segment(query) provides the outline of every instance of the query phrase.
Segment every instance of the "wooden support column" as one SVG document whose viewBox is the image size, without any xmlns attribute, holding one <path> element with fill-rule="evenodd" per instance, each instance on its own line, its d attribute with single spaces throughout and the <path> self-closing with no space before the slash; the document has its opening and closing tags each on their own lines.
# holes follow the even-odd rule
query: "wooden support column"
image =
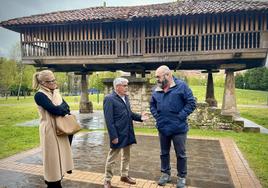
<svg viewBox="0 0 268 188">
<path fill-rule="evenodd" d="M 210 107 L 217 107 L 217 102 L 215 98 L 214 91 L 213 75 L 211 74 L 214 72 L 220 72 L 216 70 L 208 70 L 206 71 L 201 72 L 204 73 L 208 73 L 207 83 L 206 92 L 206 97 L 205 101 L 209 104 Z"/>
<path fill-rule="evenodd" d="M 226 72 L 225 85 L 223 99 L 221 113 L 223 115 L 230 115 L 234 117 L 239 117 L 239 113 L 237 109 L 236 99 L 235 92 L 235 82 L 234 71 L 231 69 L 226 69 L 225 74 Z"/>
<path fill-rule="evenodd" d="M 93 106 L 91 101 L 89 101 L 88 94 L 88 86 L 87 75 L 86 73 L 82 73 L 81 78 L 81 94 L 79 110 L 80 113 L 93 113 Z"/>
<path fill-rule="evenodd" d="M 131 77 L 136 77 L 136 72 L 134 71 L 131 72 Z"/>
</svg>

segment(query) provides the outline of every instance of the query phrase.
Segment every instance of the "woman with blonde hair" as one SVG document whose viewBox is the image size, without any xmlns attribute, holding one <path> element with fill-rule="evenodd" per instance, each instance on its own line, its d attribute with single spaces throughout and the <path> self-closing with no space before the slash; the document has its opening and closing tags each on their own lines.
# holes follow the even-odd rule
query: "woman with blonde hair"
<svg viewBox="0 0 268 188">
<path fill-rule="evenodd" d="M 67 103 L 63 100 L 57 88 L 56 80 L 54 75 L 52 71 L 48 70 L 43 70 L 34 74 L 33 79 L 33 88 L 38 90 L 34 97 L 35 101 L 38 106 L 39 113 L 40 117 L 40 125 L 39 129 L 40 139 L 40 143 L 42 151 L 43 162 L 44 172 L 44 178 L 48 188 L 52 187 L 55 188 L 61 188 L 61 181 L 66 171 L 69 174 L 74 167 L 73 163 L 71 147 L 67 136 L 56 136 L 56 130 L 55 117 L 60 116 L 64 116 L 70 113 L 69 107 Z"/>
</svg>

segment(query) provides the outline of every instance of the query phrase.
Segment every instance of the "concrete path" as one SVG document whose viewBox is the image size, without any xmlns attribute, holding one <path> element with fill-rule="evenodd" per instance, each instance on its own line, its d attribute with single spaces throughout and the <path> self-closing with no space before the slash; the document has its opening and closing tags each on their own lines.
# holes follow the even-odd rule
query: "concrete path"
<svg viewBox="0 0 268 188">
<path fill-rule="evenodd" d="M 252 121 L 249 120 L 245 118 L 241 117 L 241 118 L 244 122 L 244 127 L 247 128 L 259 128 L 260 129 L 260 133 L 267 134 L 268 134 L 268 129 L 263 127 L 264 126 L 261 126 Z"/>
<path fill-rule="evenodd" d="M 236 120 L 243 121 L 244 121 L 244 131 L 249 132 L 255 132 L 259 133 L 268 134 L 268 129 L 262 126 L 257 124 L 254 122 L 242 117 L 238 117 L 240 118 L 236 118 Z"/>
<path fill-rule="evenodd" d="M 230 139 L 211 139 L 196 137 L 190 137 L 187 141 L 188 167 L 188 174 L 186 183 L 188 188 L 194 187 L 215 188 L 250 187 L 261 187 L 260 183 L 251 170 L 235 143 Z M 96 188 L 103 187 L 104 168 L 106 157 L 109 149 L 108 136 L 105 132 L 92 132 L 88 133 L 79 133 L 75 135 L 72 147 L 75 166 L 75 169 L 71 175 L 65 175 L 62 184 L 64 188 L 78 187 L 85 188 L 83 187 Z M 133 186 L 120 182 L 119 170 L 120 162 L 116 163 L 115 175 L 112 181 L 113 187 L 128 187 L 151 188 L 159 187 L 156 182 L 160 174 L 159 169 L 160 165 L 159 156 L 159 144 L 158 137 L 154 135 L 137 135 L 138 144 L 134 145 L 131 150 L 131 157 L 130 176 L 137 178 L 137 185 Z M 0 160 L 0 187 L 16 188 L 17 187 L 45 187 L 43 180 L 41 153 L 40 148 L 37 148 Z M 173 148 L 171 154 L 172 182 L 164 187 L 173 188 L 176 184 L 176 159 Z"/>
</svg>

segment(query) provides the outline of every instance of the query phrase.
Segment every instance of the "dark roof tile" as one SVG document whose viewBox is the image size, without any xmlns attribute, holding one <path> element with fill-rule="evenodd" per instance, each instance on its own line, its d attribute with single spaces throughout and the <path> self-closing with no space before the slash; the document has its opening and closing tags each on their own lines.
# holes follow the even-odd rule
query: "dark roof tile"
<svg viewBox="0 0 268 188">
<path fill-rule="evenodd" d="M 95 7 L 83 9 L 64 11 L 55 12 L 24 17 L 7 20 L 0 23 L 0 26 L 5 27 L 14 27 L 22 25 L 42 24 L 46 24 L 50 23 L 53 24 L 58 23 L 88 21 L 93 21 L 116 20 L 120 20 L 140 18 L 148 17 L 171 16 L 195 14 L 219 13 L 226 12 L 238 11 L 261 10 L 268 10 L 268 2 L 249 1 L 243 0 L 187 0 L 183 1 L 180 1 L 168 3 L 148 5 L 139 6 L 113 7 Z"/>
</svg>

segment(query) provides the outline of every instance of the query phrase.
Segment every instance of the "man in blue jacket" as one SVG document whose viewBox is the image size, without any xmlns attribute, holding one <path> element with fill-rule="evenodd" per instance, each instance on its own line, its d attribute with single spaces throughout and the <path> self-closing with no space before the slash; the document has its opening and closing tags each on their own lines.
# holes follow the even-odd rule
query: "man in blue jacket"
<svg viewBox="0 0 268 188">
<path fill-rule="evenodd" d="M 104 109 L 104 115 L 110 139 L 110 151 L 109 151 L 105 167 L 105 175 L 104 188 L 111 188 L 111 180 L 113 176 L 113 166 L 118 155 L 121 150 L 121 181 L 131 184 L 136 184 L 135 180 L 129 177 L 129 174 L 130 148 L 131 145 L 136 143 L 136 141 L 133 126 L 133 120 L 138 121 L 142 121 L 148 119 L 148 115 L 144 112 L 140 115 L 132 112 L 129 101 L 127 96 L 128 86 L 128 80 L 124 78 L 116 78 L 113 82 L 114 91 L 110 94 L 105 97 L 103 105 Z"/>
<path fill-rule="evenodd" d="M 150 110 L 152 114 L 156 120 L 156 126 L 159 132 L 160 146 L 161 151 L 160 155 L 161 163 L 161 170 L 162 174 L 158 182 L 158 185 L 163 186 L 167 183 L 171 181 L 171 176 L 170 157 L 170 153 L 171 141 L 173 141 L 174 148 L 176 153 L 177 163 L 177 169 L 178 175 L 177 188 L 181 188 L 185 187 L 186 178 L 187 172 L 187 162 L 186 151 L 185 147 L 188 129 L 187 119 L 188 115 L 192 113 L 196 107 L 196 102 L 191 90 L 186 83 L 172 76 L 172 73 L 168 66 L 163 65 L 159 67 L 156 71 L 155 75 L 157 80 L 157 86 L 153 92 L 150 103 Z"/>
</svg>

